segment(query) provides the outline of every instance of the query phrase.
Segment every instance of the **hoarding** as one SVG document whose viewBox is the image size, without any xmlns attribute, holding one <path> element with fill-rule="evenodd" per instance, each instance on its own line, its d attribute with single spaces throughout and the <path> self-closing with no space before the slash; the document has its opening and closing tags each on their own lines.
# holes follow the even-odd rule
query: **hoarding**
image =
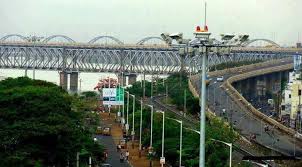
<svg viewBox="0 0 302 167">
<path fill-rule="evenodd" d="M 123 105 L 124 103 L 124 89 L 122 88 L 104 88 L 102 89 L 103 95 L 103 105 Z"/>
</svg>

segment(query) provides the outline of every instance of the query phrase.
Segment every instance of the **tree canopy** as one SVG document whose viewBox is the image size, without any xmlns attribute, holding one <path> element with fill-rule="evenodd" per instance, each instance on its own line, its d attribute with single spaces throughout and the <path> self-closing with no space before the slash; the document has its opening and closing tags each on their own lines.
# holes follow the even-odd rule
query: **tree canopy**
<svg viewBox="0 0 302 167">
<path fill-rule="evenodd" d="M 76 153 L 82 150 L 86 150 L 92 155 L 101 154 L 102 150 L 101 146 L 93 142 L 91 133 L 88 128 L 84 123 L 83 113 L 72 111 L 73 98 L 70 95 L 55 84 L 39 80 L 34 80 L 24 77 L 14 79 L 10 78 L 0 82 L 0 144 L 0 166 L 32 166 L 39 164 L 45 166 L 49 165 L 66 166 L 67 162 L 71 164 L 75 163 L 76 157 Z M 95 161 L 98 157 L 94 156 Z"/>
</svg>

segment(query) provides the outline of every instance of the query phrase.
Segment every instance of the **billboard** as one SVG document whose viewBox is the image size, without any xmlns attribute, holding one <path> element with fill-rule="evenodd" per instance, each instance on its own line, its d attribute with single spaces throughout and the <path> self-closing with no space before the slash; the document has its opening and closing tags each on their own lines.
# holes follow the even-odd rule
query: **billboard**
<svg viewBox="0 0 302 167">
<path fill-rule="evenodd" d="M 124 103 L 124 89 L 122 88 L 104 88 L 102 89 L 103 95 L 103 104 L 106 105 L 123 105 Z"/>
</svg>

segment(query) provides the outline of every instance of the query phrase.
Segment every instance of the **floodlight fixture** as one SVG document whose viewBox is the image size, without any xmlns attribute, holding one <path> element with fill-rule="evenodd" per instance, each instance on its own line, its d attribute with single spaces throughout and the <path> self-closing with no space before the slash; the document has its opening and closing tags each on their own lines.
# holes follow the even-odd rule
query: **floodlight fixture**
<svg viewBox="0 0 302 167">
<path fill-rule="evenodd" d="M 161 36 L 164 41 L 169 45 L 173 44 L 172 43 L 172 39 L 173 40 L 170 36 L 170 34 L 166 33 L 162 33 Z"/>
<path fill-rule="evenodd" d="M 235 36 L 236 35 L 230 34 L 221 34 L 221 40 L 225 41 L 229 41 L 233 39 Z"/>
<path fill-rule="evenodd" d="M 239 35 L 239 39 L 238 40 L 242 43 L 243 43 L 249 40 L 249 35 L 245 35 L 247 34 L 243 35 Z"/>
<path fill-rule="evenodd" d="M 194 34 L 197 39 L 202 42 L 210 41 L 209 40 L 209 38 L 211 34 L 210 32 L 195 32 Z"/>
</svg>

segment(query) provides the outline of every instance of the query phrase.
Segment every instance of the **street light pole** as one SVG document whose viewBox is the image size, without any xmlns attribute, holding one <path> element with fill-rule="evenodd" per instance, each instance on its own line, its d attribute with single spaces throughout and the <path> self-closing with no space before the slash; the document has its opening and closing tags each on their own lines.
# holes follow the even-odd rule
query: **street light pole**
<svg viewBox="0 0 302 167">
<path fill-rule="evenodd" d="M 132 148 L 134 148 L 134 143 L 135 131 L 134 126 L 135 112 L 135 95 L 131 95 L 133 98 L 133 104 L 132 119 L 132 133 L 131 131 L 132 139 Z"/>
<path fill-rule="evenodd" d="M 205 123 L 206 125 L 205 119 L 205 115 L 206 97 L 206 65 L 208 53 L 208 48 L 206 47 L 205 53 L 202 57 L 202 77 L 201 90 L 201 94 L 200 98 L 201 102 L 200 125 L 200 134 L 201 132 L 200 139 L 200 150 L 199 163 L 199 167 L 204 167 L 205 165 Z M 202 49 L 201 47 L 198 49 Z"/>
<path fill-rule="evenodd" d="M 141 100 L 141 104 L 140 117 L 140 134 L 139 141 L 140 139 L 139 144 L 139 155 L 141 158 L 142 144 L 142 118 L 143 104 L 143 100 Z"/>
<path fill-rule="evenodd" d="M 161 158 L 165 159 L 164 158 L 164 134 L 165 120 L 165 112 L 161 111 L 159 111 L 160 114 L 161 112 L 163 116 L 162 117 L 162 123 L 163 121 L 162 126 L 162 154 Z M 161 163 L 161 167 L 163 167 L 164 163 Z"/>
<path fill-rule="evenodd" d="M 150 142 L 149 153 L 151 157 L 150 158 L 150 166 L 154 166 L 152 165 L 152 161 L 153 151 L 152 144 L 153 140 L 152 142 L 153 130 L 153 106 L 152 105 L 148 105 L 151 109 L 151 123 L 150 138 Z"/>
<path fill-rule="evenodd" d="M 182 135 L 183 127 L 183 122 L 180 120 L 175 119 L 167 117 L 167 119 L 173 120 L 179 123 L 180 123 L 180 144 L 179 148 L 180 152 L 179 157 L 179 167 L 183 166 L 181 165 L 182 163 L 182 141 L 183 133 Z"/>
<path fill-rule="evenodd" d="M 230 147 L 230 151 L 229 155 L 230 153 L 229 158 L 229 166 L 231 167 L 232 165 L 232 143 L 229 143 L 222 141 L 214 139 L 210 139 L 213 141 L 219 142 L 224 144 Z"/>
<path fill-rule="evenodd" d="M 126 91 L 127 95 L 127 108 L 126 113 L 127 111 L 126 122 L 126 133 L 128 136 L 129 124 L 129 93 L 130 92 Z"/>
</svg>

